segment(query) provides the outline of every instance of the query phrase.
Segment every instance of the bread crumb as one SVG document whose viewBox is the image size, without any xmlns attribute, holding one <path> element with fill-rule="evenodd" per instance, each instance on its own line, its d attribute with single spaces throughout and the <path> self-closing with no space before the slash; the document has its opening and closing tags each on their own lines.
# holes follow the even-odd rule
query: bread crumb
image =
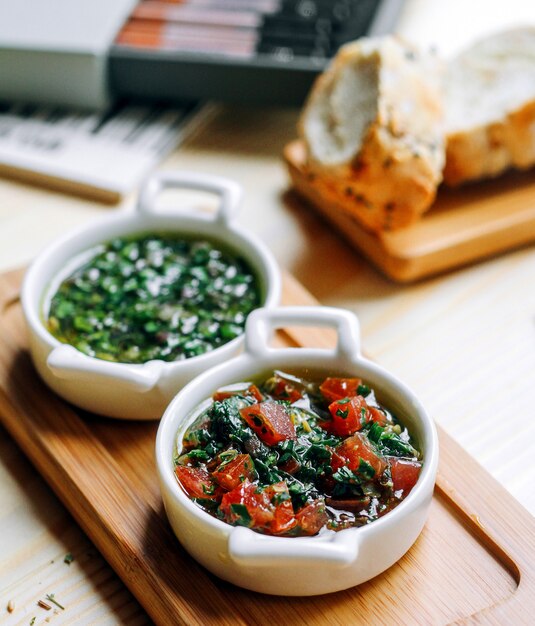
<svg viewBox="0 0 535 626">
<path fill-rule="evenodd" d="M 38 606 L 46 610 L 51 610 L 52 607 L 42 600 L 39 600 L 37 603 Z"/>
<path fill-rule="evenodd" d="M 13 612 L 15 609 L 15 604 L 13 600 L 9 600 L 8 604 L 7 605 L 7 609 L 8 613 L 13 613 Z"/>
</svg>

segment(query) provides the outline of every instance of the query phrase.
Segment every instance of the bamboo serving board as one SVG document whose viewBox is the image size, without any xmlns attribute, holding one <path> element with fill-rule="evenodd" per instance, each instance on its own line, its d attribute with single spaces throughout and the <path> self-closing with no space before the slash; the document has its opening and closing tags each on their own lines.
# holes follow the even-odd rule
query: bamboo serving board
<svg viewBox="0 0 535 626">
<path fill-rule="evenodd" d="M 454 622 L 528 624 L 535 613 L 535 519 L 444 432 L 440 432 L 441 456 L 438 480 L 428 522 L 413 548 L 387 572 L 358 587 L 331 595 L 308 598 L 287 598 L 267 596 L 239 589 L 209 574 L 182 549 L 168 525 L 159 494 L 153 452 L 157 423 L 126 422 L 95 417 L 72 407 L 50 392 L 35 374 L 27 351 L 25 330 L 17 297 L 21 273 L 0 274 L 0 419 L 110 564 L 157 624 L 319 624 L 444 624 Z M 282 333 L 278 339 L 288 345 L 332 346 L 332 331 L 302 328 Z M 313 298 L 290 276 L 284 277 L 284 304 L 315 304 Z"/>
<path fill-rule="evenodd" d="M 376 235 L 365 230 L 356 219 L 349 214 L 342 204 L 326 200 L 307 175 L 305 164 L 305 149 L 302 141 L 296 140 L 286 146 L 284 156 L 294 188 L 352 244 L 386 275 L 398 282 L 408 282 L 449 270 L 535 242 L 535 176 L 533 172 L 512 172 L 498 179 L 470 185 L 457 190 L 440 188 L 434 205 L 419 221 L 409 227 Z"/>
</svg>

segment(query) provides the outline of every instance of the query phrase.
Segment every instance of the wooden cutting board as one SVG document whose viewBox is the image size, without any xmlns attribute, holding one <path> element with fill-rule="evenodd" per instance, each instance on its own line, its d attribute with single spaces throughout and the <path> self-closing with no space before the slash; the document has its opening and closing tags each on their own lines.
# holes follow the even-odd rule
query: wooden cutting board
<svg viewBox="0 0 535 626">
<path fill-rule="evenodd" d="M 452 622 L 529 623 L 535 611 L 535 519 L 444 432 L 440 432 L 441 458 L 438 480 L 428 522 L 416 544 L 395 566 L 366 584 L 339 593 L 309 598 L 287 598 L 267 596 L 239 589 L 207 573 L 181 547 L 170 529 L 161 503 L 153 457 L 156 423 L 127 422 L 100 418 L 75 409 L 50 392 L 35 374 L 27 351 L 26 334 L 17 296 L 21 272 L 0 275 L 0 419 L 98 548 L 158 625 L 189 624 L 394 624 L 443 624 Z M 332 346 L 332 331 L 304 329 L 283 332 L 278 339 L 289 345 Z M 316 304 L 312 297 L 290 276 L 284 277 L 284 304 Z"/>
<path fill-rule="evenodd" d="M 284 156 L 294 188 L 316 210 L 321 214 L 353 245 L 386 275 L 398 282 L 408 282 L 446 271 L 511 250 L 535 241 L 535 176 L 533 172 L 511 172 L 497 179 L 469 185 L 456 190 L 440 188 L 434 205 L 419 221 L 409 227 L 376 235 L 365 230 L 343 205 L 324 198 L 307 175 L 305 164 L 305 149 L 302 141 L 296 140 L 285 147 Z"/>
</svg>

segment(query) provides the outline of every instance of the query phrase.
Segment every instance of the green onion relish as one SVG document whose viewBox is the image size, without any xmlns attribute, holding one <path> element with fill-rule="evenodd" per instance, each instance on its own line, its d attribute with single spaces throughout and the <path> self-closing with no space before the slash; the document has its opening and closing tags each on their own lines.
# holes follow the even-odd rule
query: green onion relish
<svg viewBox="0 0 535 626">
<path fill-rule="evenodd" d="M 46 324 L 49 331 L 61 342 L 70 344 L 87 355 L 105 360 L 124 363 L 142 363 L 152 360 L 177 361 L 200 355 L 221 346 L 242 334 L 247 315 L 260 304 L 260 287 L 254 272 L 242 258 L 210 241 L 169 234 L 150 233 L 136 236 L 117 238 L 96 248 L 92 257 L 64 280 L 51 298 Z"/>
</svg>

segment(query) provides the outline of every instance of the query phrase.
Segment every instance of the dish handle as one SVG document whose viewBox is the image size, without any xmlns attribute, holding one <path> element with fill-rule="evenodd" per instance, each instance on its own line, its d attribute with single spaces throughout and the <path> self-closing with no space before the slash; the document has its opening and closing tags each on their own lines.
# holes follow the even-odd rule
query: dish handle
<svg viewBox="0 0 535 626">
<path fill-rule="evenodd" d="M 244 527 L 237 527 L 231 531 L 228 542 L 228 549 L 230 558 L 241 565 L 252 566 L 279 566 L 286 561 L 300 562 L 304 565 L 313 563 L 323 566 L 338 568 L 348 567 L 356 562 L 359 551 L 359 540 L 354 528 L 350 532 L 340 531 L 325 539 L 321 537 L 275 537 L 261 534 Z"/>
<path fill-rule="evenodd" d="M 160 361 L 150 361 L 141 365 L 133 364 L 115 363 L 87 356 L 69 345 L 62 345 L 54 348 L 47 358 L 47 365 L 54 375 L 61 379 L 73 379 L 80 380 L 80 376 L 85 376 L 89 379 L 100 382 L 118 381 L 132 391 L 147 392 L 155 387 L 160 379 L 164 363 Z"/>
<path fill-rule="evenodd" d="M 137 211 L 144 215 L 153 215 L 158 213 L 156 206 L 156 199 L 159 194 L 168 189 L 187 189 L 212 193 L 220 197 L 220 204 L 214 213 L 203 217 L 208 220 L 218 222 L 226 225 L 234 219 L 242 197 L 242 187 L 237 183 L 227 178 L 184 171 L 172 172 L 161 172 L 150 177 L 141 189 L 137 205 Z"/>
<path fill-rule="evenodd" d="M 283 328 L 287 326 L 309 326 L 332 327 L 337 331 L 337 344 L 334 350 L 325 350 L 334 356 L 346 359 L 351 359 L 360 354 L 360 329 L 358 319 L 354 314 L 346 310 L 332 307 L 316 306 L 290 306 L 275 308 L 260 308 L 253 311 L 247 318 L 245 330 L 245 351 L 257 357 L 265 356 L 274 350 L 268 346 L 272 335 L 276 328 Z"/>
</svg>

